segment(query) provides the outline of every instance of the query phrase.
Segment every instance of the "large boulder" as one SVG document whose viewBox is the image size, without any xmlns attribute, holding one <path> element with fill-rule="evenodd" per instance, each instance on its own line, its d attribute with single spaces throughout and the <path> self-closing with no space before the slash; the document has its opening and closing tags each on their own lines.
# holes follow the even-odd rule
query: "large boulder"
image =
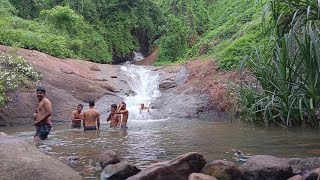
<svg viewBox="0 0 320 180">
<path fill-rule="evenodd" d="M 22 179 L 27 180 L 44 180 L 42 179 L 51 180 L 63 179 L 76 180 L 80 180 L 83 178 L 71 168 L 58 160 L 46 155 L 41 152 L 33 145 L 26 141 L 19 139 L 7 136 L 0 136 L 0 176 L 2 180 Z"/>
<path fill-rule="evenodd" d="M 244 180 L 272 180 L 287 179 L 293 176 L 292 169 L 289 165 L 287 161 L 288 160 L 278 158 L 273 156 L 263 155 L 258 155 L 254 156 L 251 156 L 248 161 L 241 166 L 241 168 L 244 174 L 243 177 Z"/>
<path fill-rule="evenodd" d="M 188 179 L 189 180 L 217 180 L 216 178 L 205 174 L 199 173 L 194 173 L 190 174 L 190 175 Z"/>
<path fill-rule="evenodd" d="M 116 164 L 110 164 L 104 168 L 103 172 L 101 174 L 101 180 L 124 180 L 129 177 L 134 175 L 140 172 L 141 170 L 136 167 L 132 165 L 127 162 L 124 161 Z"/>
<path fill-rule="evenodd" d="M 180 179 L 178 180 L 188 179 L 189 175 L 192 173 L 196 172 L 200 172 L 200 171 L 206 163 L 206 161 L 202 155 L 198 153 L 194 152 L 190 152 L 190 153 L 185 154 L 174 159 L 170 161 L 163 162 L 152 165 L 143 170 L 139 173 L 134 176 L 129 177 L 127 180 L 173 180 Z"/>
<path fill-rule="evenodd" d="M 120 160 L 119 156 L 115 152 L 111 150 L 107 150 L 107 151 L 102 152 L 97 158 L 100 165 L 103 170 L 107 165 L 111 164 L 115 164 L 120 162 Z"/>
<path fill-rule="evenodd" d="M 237 180 L 241 179 L 242 175 L 243 175 L 241 170 L 235 163 L 227 161 L 221 160 L 215 160 L 217 161 L 213 161 L 205 165 L 205 167 L 200 171 L 203 173 L 214 177 L 219 179 L 230 180 Z"/>
</svg>

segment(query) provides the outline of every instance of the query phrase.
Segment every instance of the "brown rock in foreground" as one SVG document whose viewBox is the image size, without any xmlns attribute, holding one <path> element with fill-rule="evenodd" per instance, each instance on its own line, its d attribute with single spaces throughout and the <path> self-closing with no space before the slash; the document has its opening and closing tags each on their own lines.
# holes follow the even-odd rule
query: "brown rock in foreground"
<svg viewBox="0 0 320 180">
<path fill-rule="evenodd" d="M 188 180 L 217 180 L 216 178 L 205 174 L 199 173 L 193 173 L 189 176 Z"/>
<path fill-rule="evenodd" d="M 41 152 L 35 147 L 26 141 L 8 136 L 0 136 L 0 163 L 1 161 L 0 170 L 0 179 L 3 180 L 21 179 L 26 180 L 61 180 L 65 179 L 72 180 L 81 180 L 82 178 L 79 174 L 69 167 L 58 160 L 46 155 Z"/>
<path fill-rule="evenodd" d="M 190 153 L 185 154 L 174 159 L 170 161 L 163 162 L 152 165 L 134 176 L 128 178 L 127 180 L 181 180 L 188 179 L 188 178 L 191 173 L 198 172 L 202 169 L 206 162 L 206 161 L 202 155 L 198 153 L 194 152 L 190 152 Z"/>
<path fill-rule="evenodd" d="M 111 150 L 109 150 L 102 152 L 98 157 L 98 161 L 102 169 L 104 169 L 107 165 L 111 164 L 115 164 L 120 162 L 120 160 L 119 156 L 115 152 Z"/>
<path fill-rule="evenodd" d="M 240 180 L 243 174 L 239 167 L 234 163 L 232 162 L 221 160 L 215 160 L 217 161 L 213 161 L 205 165 L 205 167 L 200 171 L 203 173 L 214 177 L 219 179 L 230 180 Z"/>
<path fill-rule="evenodd" d="M 263 155 L 257 155 L 255 156 L 251 156 L 248 161 L 241 166 L 241 168 L 244 174 L 243 177 L 244 180 L 274 180 L 287 179 L 293 176 L 292 168 L 290 167 L 288 163 L 285 159 L 281 159 L 273 156 Z"/>
</svg>

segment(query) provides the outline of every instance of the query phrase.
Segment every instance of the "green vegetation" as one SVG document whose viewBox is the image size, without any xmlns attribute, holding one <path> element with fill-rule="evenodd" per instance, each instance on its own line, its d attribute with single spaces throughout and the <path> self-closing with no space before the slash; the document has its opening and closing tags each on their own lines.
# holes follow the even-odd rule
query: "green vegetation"
<svg viewBox="0 0 320 180">
<path fill-rule="evenodd" d="M 34 67 L 30 66 L 24 58 L 3 53 L 0 53 L 0 106 L 4 104 L 5 100 L 5 92 L 16 89 L 21 87 L 28 86 L 38 81 L 41 77 L 33 68 Z"/>
<path fill-rule="evenodd" d="M 246 0 L 193 0 L 189 1 L 179 0 L 132 0 L 128 1 L 118 0 L 93 1 L 87 0 L 77 1 L 73 0 L 0 0 L 0 44 L 9 45 L 38 50 L 55 56 L 79 58 L 102 63 L 117 63 L 129 56 L 132 51 L 141 51 L 147 54 L 154 44 L 160 46 L 158 65 L 164 65 L 182 63 L 198 57 L 215 59 L 223 70 L 242 67 L 254 80 L 247 84 L 242 84 L 239 93 L 241 104 L 248 120 L 267 124 L 274 123 L 286 126 L 298 126 L 302 124 L 307 124 L 311 126 L 319 126 L 320 86 L 319 79 L 320 73 L 319 52 L 319 5 L 317 0 L 262 0 L 258 1 Z M 0 79 L 0 101 L 3 101 L 2 95 L 9 87 L 5 79 Z"/>
<path fill-rule="evenodd" d="M 241 93 L 241 98 L 242 102 L 245 106 L 245 112 L 250 116 L 252 121 L 261 122 L 268 124 L 274 123 L 286 126 L 298 126 L 305 124 L 314 127 L 319 127 L 320 90 L 320 61 L 319 16 L 320 9 L 317 1 L 305 1 L 301 0 L 291 1 L 284 1 L 276 0 L 270 2 L 274 26 L 275 37 L 276 41 L 272 53 L 264 53 L 258 52 L 252 55 L 252 58 L 247 59 L 246 66 L 257 81 L 249 85 L 244 84 Z"/>
<path fill-rule="evenodd" d="M 164 9 L 168 9 L 166 12 L 166 24 L 161 28 L 165 29 L 164 35 L 160 38 L 159 42 L 161 49 L 158 64 L 166 64 L 200 56 L 207 56 L 218 60 L 220 67 L 229 69 L 239 66 L 241 61 L 253 50 L 257 47 L 268 45 L 268 37 L 262 27 L 262 10 L 265 4 L 259 1 L 243 0 L 222 0 L 212 1 L 206 0 L 185 2 L 181 0 L 175 1 L 164 1 L 158 0 L 160 5 Z"/>
<path fill-rule="evenodd" d="M 162 21 L 162 15 L 159 9 L 152 1 L 143 1 L 139 0 L 133 1 L 128 1 L 112 0 L 100 2 L 96 2 L 85 0 L 80 2 L 75 0 L 64 1 L 56 0 L 51 1 L 43 0 L 38 0 L 34 1 L 28 0 L 21 1 L 11 0 L 0 0 L 0 27 L 0 43 L 6 45 L 16 45 L 25 48 L 38 50 L 59 57 L 67 57 L 80 58 L 102 63 L 111 63 L 116 57 L 123 57 L 135 50 L 151 48 L 151 44 L 159 35 L 157 28 Z M 145 40 L 140 43 L 140 39 Z"/>
</svg>

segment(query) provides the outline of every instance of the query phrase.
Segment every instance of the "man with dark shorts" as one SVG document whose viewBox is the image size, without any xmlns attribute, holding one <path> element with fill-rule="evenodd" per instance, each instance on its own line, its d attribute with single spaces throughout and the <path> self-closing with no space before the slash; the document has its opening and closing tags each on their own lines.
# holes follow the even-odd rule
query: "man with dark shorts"
<svg viewBox="0 0 320 180">
<path fill-rule="evenodd" d="M 82 112 L 83 106 L 82 104 L 78 104 L 77 109 L 78 110 L 74 110 L 72 113 L 72 118 L 71 116 L 72 122 L 72 127 L 75 128 L 81 128 L 81 120 L 83 120 L 83 114 Z"/>
<path fill-rule="evenodd" d="M 120 114 L 121 116 L 121 123 L 120 127 L 123 128 L 128 128 L 127 124 L 129 112 L 128 111 L 126 108 L 126 104 L 127 103 L 124 102 L 120 103 L 120 104 L 116 112 L 116 114 Z"/>
<path fill-rule="evenodd" d="M 36 134 L 34 137 L 36 141 L 40 140 L 44 140 L 48 138 L 47 137 L 52 127 L 51 115 L 52 113 L 52 107 L 51 103 L 49 99 L 45 97 L 45 89 L 42 87 L 38 87 L 36 91 L 37 95 L 38 103 L 36 110 L 36 112 L 33 116 L 34 120 L 34 126 L 36 126 Z"/>
<path fill-rule="evenodd" d="M 89 101 L 89 111 L 88 109 L 85 113 L 84 111 L 83 122 L 84 131 L 85 130 L 99 130 L 100 126 L 100 112 L 94 109 L 95 104 L 93 100 Z"/>
<path fill-rule="evenodd" d="M 120 127 L 121 117 L 119 114 L 116 114 L 117 109 L 117 105 L 116 104 L 112 104 L 111 107 L 111 111 L 107 119 L 107 122 L 110 121 L 110 127 L 113 128 Z"/>
</svg>

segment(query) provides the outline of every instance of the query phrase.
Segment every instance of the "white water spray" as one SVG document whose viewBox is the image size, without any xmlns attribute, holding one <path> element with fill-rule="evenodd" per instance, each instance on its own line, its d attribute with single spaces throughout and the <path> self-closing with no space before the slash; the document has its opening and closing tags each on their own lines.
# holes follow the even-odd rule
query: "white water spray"
<svg viewBox="0 0 320 180">
<path fill-rule="evenodd" d="M 127 66 L 122 66 L 121 68 L 126 74 L 126 75 L 131 78 L 127 80 L 128 84 L 135 93 L 135 95 L 128 96 L 124 97 L 124 99 L 127 105 L 127 109 L 129 110 L 129 116 L 130 120 L 141 120 L 152 119 L 152 112 L 156 111 L 155 109 L 151 109 L 150 104 L 154 99 L 160 96 L 159 85 L 159 77 L 160 77 L 158 72 L 151 69 L 151 68 L 133 65 L 129 65 Z M 140 112 L 140 106 L 142 103 L 149 108 L 149 112 Z"/>
</svg>

